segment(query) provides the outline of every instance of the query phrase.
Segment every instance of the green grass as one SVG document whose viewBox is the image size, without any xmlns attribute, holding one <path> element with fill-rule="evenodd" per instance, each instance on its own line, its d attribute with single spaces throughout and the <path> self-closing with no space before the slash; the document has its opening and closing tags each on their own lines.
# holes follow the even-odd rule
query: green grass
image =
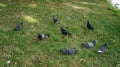
<svg viewBox="0 0 120 67">
<path fill-rule="evenodd" d="M 119 44 L 120 38 L 120 11 L 114 8 L 105 0 L 1 0 L 0 3 L 0 67 L 120 67 L 120 47 L 119 49 L 120 42 Z M 62 49 L 69 49 L 67 48 L 72 48 L 78 50 L 77 54 L 75 54 L 70 56 L 61 54 L 61 53 L 57 52 Z M 80 46 L 80 44 L 88 42 L 95 39 L 97 40 L 97 45 L 92 49 L 87 49 Z M 103 43 L 107 42 L 108 43 L 107 52 L 104 54 L 96 54 L 96 52 Z M 67 37 L 63 37 L 60 33 L 60 26 L 62 26 L 73 34 L 71 37 L 65 36 Z M 50 37 L 44 40 L 38 40 L 37 35 L 39 33 L 49 33 Z M 95 29 L 94 31 L 91 31 L 86 28 L 86 20 L 90 20 L 93 25 Z M 24 22 L 24 26 L 22 30 L 18 31 L 13 31 L 14 27 L 21 22 Z M 56 15 L 59 20 L 60 24 L 54 24 L 52 20 L 52 15 Z M 8 65 L 6 62 L 10 60 L 11 61 Z"/>
</svg>

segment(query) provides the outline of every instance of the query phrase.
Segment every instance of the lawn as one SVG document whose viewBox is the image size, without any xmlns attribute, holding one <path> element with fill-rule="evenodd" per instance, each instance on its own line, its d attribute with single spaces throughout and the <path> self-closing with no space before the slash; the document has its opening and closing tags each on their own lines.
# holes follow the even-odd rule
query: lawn
<svg viewBox="0 0 120 67">
<path fill-rule="evenodd" d="M 119 44 L 120 38 L 120 11 L 112 7 L 107 1 L 108 0 L 0 0 L 0 67 L 120 67 L 120 42 Z M 59 50 L 64 49 L 69 49 L 69 48 L 78 50 L 79 51 L 75 54 L 71 55 L 65 55 L 60 53 Z M 87 49 L 83 47 L 81 47 L 81 44 L 84 43 L 92 41 L 92 40 L 96 40 L 97 44 L 91 49 Z M 105 54 L 96 54 L 97 50 L 106 42 L 108 43 L 107 50 Z M 73 34 L 71 35 L 73 36 L 65 36 L 61 35 L 60 26 L 61 26 L 66 29 Z M 49 33 L 50 37 L 43 40 L 39 40 L 36 36 L 40 33 Z M 13 31 L 16 25 L 20 23 L 21 22 L 25 23 L 24 24 L 22 29 L 18 31 Z M 87 20 L 90 20 L 91 24 L 94 26 L 94 30 L 88 30 L 86 26 Z M 59 19 L 59 24 L 54 24 L 52 20 L 52 19 L 53 14 L 54 15 Z M 9 62 L 10 60 L 10 63 L 6 63 Z"/>
</svg>

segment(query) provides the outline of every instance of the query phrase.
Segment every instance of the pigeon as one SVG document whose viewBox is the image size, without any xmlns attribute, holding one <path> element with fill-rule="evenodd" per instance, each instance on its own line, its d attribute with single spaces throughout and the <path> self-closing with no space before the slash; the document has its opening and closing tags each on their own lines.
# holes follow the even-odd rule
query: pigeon
<svg viewBox="0 0 120 67">
<path fill-rule="evenodd" d="M 54 23 L 58 23 L 58 20 L 54 15 L 53 18 Z"/>
<path fill-rule="evenodd" d="M 82 46 L 89 48 L 92 48 L 96 43 L 96 41 L 94 40 L 91 42 L 90 42 L 82 44 Z"/>
<path fill-rule="evenodd" d="M 49 34 L 38 34 L 38 38 L 42 40 L 49 37 Z"/>
<path fill-rule="evenodd" d="M 91 30 L 93 30 L 94 29 L 92 25 L 91 25 L 89 21 L 87 21 L 87 28 Z"/>
<path fill-rule="evenodd" d="M 18 30 L 22 29 L 23 25 L 23 22 L 22 22 L 16 26 L 14 30 Z"/>
<path fill-rule="evenodd" d="M 67 55 L 71 55 L 76 53 L 77 51 L 78 50 L 71 49 L 67 49 L 65 50 L 60 50 L 60 52 Z"/>
<path fill-rule="evenodd" d="M 101 47 L 97 52 L 100 53 L 105 53 L 107 45 L 106 43 L 102 46 Z"/>
<path fill-rule="evenodd" d="M 61 34 L 66 35 L 73 35 L 70 33 L 66 30 L 61 27 L 60 26 L 61 32 Z"/>
</svg>

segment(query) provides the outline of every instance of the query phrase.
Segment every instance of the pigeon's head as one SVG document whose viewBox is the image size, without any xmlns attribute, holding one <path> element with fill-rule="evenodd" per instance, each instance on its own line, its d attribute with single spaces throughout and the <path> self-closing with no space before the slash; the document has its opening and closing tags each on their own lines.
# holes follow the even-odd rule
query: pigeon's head
<svg viewBox="0 0 120 67">
<path fill-rule="evenodd" d="M 88 19 L 87 24 L 89 24 L 89 20 Z"/>
<path fill-rule="evenodd" d="M 52 17 L 55 18 L 54 14 Z"/>
<path fill-rule="evenodd" d="M 95 44 L 96 44 L 96 40 L 93 40 L 92 43 Z"/>
<path fill-rule="evenodd" d="M 85 46 L 84 42 L 83 44 L 82 42 L 81 46 Z"/>
<path fill-rule="evenodd" d="M 41 39 L 42 38 L 41 34 L 38 34 L 38 38 Z"/>
<path fill-rule="evenodd" d="M 60 25 L 60 29 L 63 29 L 62 25 L 61 27 Z"/>
<path fill-rule="evenodd" d="M 107 43 L 105 43 L 104 46 L 107 46 Z"/>
</svg>

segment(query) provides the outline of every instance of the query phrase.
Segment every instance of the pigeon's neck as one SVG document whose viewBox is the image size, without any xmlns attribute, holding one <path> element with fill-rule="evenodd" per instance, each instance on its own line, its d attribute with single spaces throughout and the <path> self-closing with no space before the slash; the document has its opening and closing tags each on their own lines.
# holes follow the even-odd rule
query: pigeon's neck
<svg viewBox="0 0 120 67">
<path fill-rule="evenodd" d="M 61 30 L 63 30 L 62 26 L 61 28 L 60 26 Z"/>
<path fill-rule="evenodd" d="M 23 25 L 23 23 L 20 24 Z"/>
<path fill-rule="evenodd" d="M 97 42 L 95 40 L 91 43 L 95 44 Z"/>
<path fill-rule="evenodd" d="M 107 44 L 103 45 L 106 46 L 107 46 Z"/>
<path fill-rule="evenodd" d="M 89 21 L 86 22 L 89 24 Z"/>
</svg>

